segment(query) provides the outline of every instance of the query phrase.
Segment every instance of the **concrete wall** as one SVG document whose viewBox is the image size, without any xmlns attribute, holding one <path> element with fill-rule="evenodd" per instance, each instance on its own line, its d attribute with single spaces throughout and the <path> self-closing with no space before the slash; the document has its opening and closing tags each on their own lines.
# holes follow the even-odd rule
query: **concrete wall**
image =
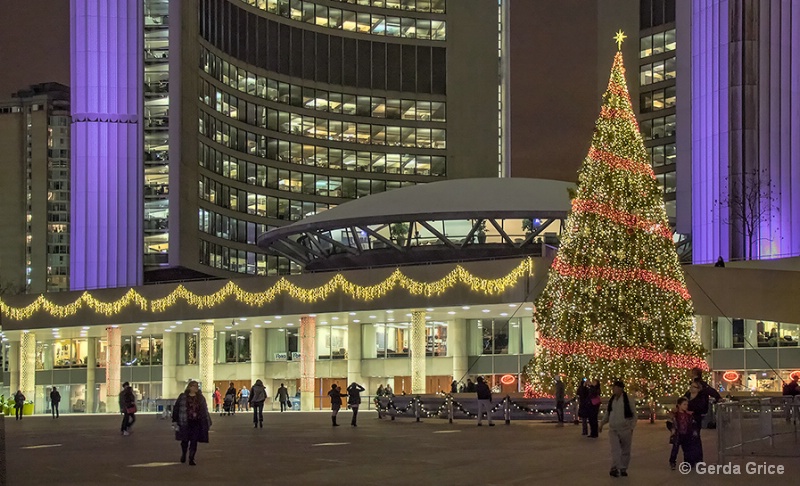
<svg viewBox="0 0 800 486">
<path fill-rule="evenodd" d="M 636 67 L 638 58 L 639 0 L 605 0 L 601 2 L 588 2 L 584 0 L 518 0 L 510 2 L 510 36 L 509 43 L 510 83 L 509 104 L 511 123 L 511 176 L 576 181 L 578 170 L 588 151 L 595 121 L 600 111 L 601 97 L 607 85 L 616 45 L 612 34 L 621 28 L 629 37 L 622 49 L 629 70 L 627 78 L 635 111 L 638 107 L 638 87 Z"/>
</svg>

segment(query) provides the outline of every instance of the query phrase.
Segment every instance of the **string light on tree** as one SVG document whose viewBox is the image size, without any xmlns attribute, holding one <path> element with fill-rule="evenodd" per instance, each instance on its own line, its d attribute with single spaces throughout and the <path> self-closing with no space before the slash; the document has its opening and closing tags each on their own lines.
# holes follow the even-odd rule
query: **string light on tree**
<svg viewBox="0 0 800 486">
<path fill-rule="evenodd" d="M 551 267 L 548 282 L 535 307 L 534 318 L 537 324 L 539 352 L 526 367 L 526 396 L 540 397 L 552 394 L 554 377 L 561 374 L 569 387 L 574 387 L 584 378 L 596 378 L 605 384 L 620 378 L 647 400 L 684 390 L 688 377 L 688 368 L 709 369 L 703 358 L 705 353 L 692 329 L 693 308 L 672 240 L 661 190 L 658 186 L 644 146 L 626 85 L 622 54 L 617 51 L 588 154 L 579 173 L 579 183 L 557 256 Z M 626 36 L 620 31 L 613 37 L 620 50 Z"/>
</svg>

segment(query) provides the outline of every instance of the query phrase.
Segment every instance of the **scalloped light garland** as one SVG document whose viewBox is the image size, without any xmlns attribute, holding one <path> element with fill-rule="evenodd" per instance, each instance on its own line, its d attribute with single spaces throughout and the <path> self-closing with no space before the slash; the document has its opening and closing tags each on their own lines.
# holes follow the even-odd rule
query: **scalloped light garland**
<svg viewBox="0 0 800 486">
<path fill-rule="evenodd" d="M 122 298 L 112 302 L 102 302 L 87 291 L 71 303 L 63 305 L 56 304 L 41 295 L 25 307 L 11 307 L 0 299 L 0 311 L 2 315 L 14 320 L 27 320 L 38 312 L 43 311 L 57 318 L 72 316 L 85 306 L 102 315 L 109 316 L 118 314 L 126 307 L 134 305 L 144 311 L 163 312 L 181 300 L 198 309 L 205 309 L 217 306 L 233 295 L 237 301 L 252 307 L 258 307 L 273 301 L 279 294 L 286 294 L 293 299 L 306 303 L 311 303 L 327 299 L 333 293 L 339 291 L 357 300 L 370 301 L 384 296 L 397 287 L 407 290 L 412 295 L 436 296 L 442 294 L 459 283 L 467 285 L 472 291 L 490 295 L 497 295 L 514 286 L 524 276 L 532 275 L 533 259 L 527 258 L 505 276 L 493 279 L 477 277 L 459 265 L 442 278 L 432 282 L 419 282 L 405 275 L 400 269 L 396 269 L 392 274 L 380 283 L 363 286 L 349 281 L 341 274 L 334 275 L 327 283 L 315 288 L 302 288 L 282 278 L 263 292 L 249 292 L 230 281 L 213 294 L 199 295 L 180 285 L 163 298 L 148 300 L 131 287 Z"/>
</svg>

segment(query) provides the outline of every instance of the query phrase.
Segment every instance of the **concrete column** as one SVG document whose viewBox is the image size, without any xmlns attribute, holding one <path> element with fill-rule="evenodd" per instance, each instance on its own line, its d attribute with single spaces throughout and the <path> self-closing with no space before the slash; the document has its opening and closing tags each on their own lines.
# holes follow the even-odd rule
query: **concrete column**
<svg viewBox="0 0 800 486">
<path fill-rule="evenodd" d="M 265 382 L 265 372 L 267 352 L 267 330 L 263 328 L 256 328 L 251 331 L 250 343 L 251 349 L 251 384 L 255 382 L 258 378 Z"/>
<path fill-rule="evenodd" d="M 87 363 L 86 396 L 85 394 L 86 406 L 86 413 L 92 413 L 96 412 L 95 392 L 96 385 L 97 351 L 97 338 L 89 337 L 87 340 Z"/>
<path fill-rule="evenodd" d="M 347 362 L 348 384 L 354 382 L 364 385 L 361 373 L 361 366 L 362 352 L 361 348 L 362 342 L 362 327 L 361 323 L 350 323 L 348 327 L 347 352 Z"/>
<path fill-rule="evenodd" d="M 120 380 L 121 372 L 121 330 L 116 326 L 106 327 L 107 338 L 106 357 L 106 412 L 116 412 L 119 401 L 118 399 L 121 386 Z"/>
<path fill-rule="evenodd" d="M 447 345 L 448 356 L 452 356 L 453 375 L 453 379 L 457 381 L 464 381 L 468 370 L 468 354 L 467 331 L 467 324 L 466 319 L 456 319 L 448 324 Z"/>
<path fill-rule="evenodd" d="M 411 382 L 412 394 L 424 394 L 426 391 L 426 358 L 425 351 L 426 347 L 425 320 L 425 311 L 413 311 L 412 316 L 410 339 L 409 347 L 411 362 Z"/>
<path fill-rule="evenodd" d="M 208 397 L 214 390 L 214 323 L 200 323 L 200 338 L 199 355 L 198 359 L 199 363 L 199 377 L 203 391 Z"/>
<path fill-rule="evenodd" d="M 161 398 L 174 398 L 178 396 L 177 375 L 177 335 L 173 332 L 166 332 L 163 334 L 162 349 L 162 389 Z"/>
<path fill-rule="evenodd" d="M 20 366 L 19 367 L 19 388 L 28 400 L 33 400 L 35 391 L 35 359 L 36 343 L 35 334 L 24 330 L 21 336 L 19 359 Z"/>
<path fill-rule="evenodd" d="M 301 384 L 301 410 L 306 411 L 314 410 L 314 397 L 316 393 L 315 380 L 316 348 L 316 322 L 314 317 L 304 316 L 300 320 L 300 349 L 301 357 L 300 362 Z"/>
<path fill-rule="evenodd" d="M 19 388 L 19 377 L 20 355 L 19 350 L 20 346 L 20 342 L 10 342 L 9 354 L 8 358 L 9 366 L 9 373 L 10 377 L 9 382 L 9 389 L 12 396 Z"/>
</svg>

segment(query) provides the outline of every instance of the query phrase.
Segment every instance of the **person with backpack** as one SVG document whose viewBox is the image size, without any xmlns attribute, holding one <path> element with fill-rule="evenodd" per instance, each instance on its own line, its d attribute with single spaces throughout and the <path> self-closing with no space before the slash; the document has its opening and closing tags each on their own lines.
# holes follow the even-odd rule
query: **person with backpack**
<svg viewBox="0 0 800 486">
<path fill-rule="evenodd" d="M 630 461 L 633 431 L 637 422 L 635 403 L 625 391 L 625 384 L 620 380 L 614 382 L 612 389 L 614 393 L 608 403 L 607 412 L 599 428 L 600 433 L 605 424 L 609 424 L 609 437 L 612 455 L 612 466 L 609 473 L 611 477 L 628 476 L 627 471 Z"/>
<path fill-rule="evenodd" d="M 24 403 L 26 399 L 25 395 L 18 389 L 14 396 L 14 404 L 16 420 L 22 420 Z"/>
</svg>

